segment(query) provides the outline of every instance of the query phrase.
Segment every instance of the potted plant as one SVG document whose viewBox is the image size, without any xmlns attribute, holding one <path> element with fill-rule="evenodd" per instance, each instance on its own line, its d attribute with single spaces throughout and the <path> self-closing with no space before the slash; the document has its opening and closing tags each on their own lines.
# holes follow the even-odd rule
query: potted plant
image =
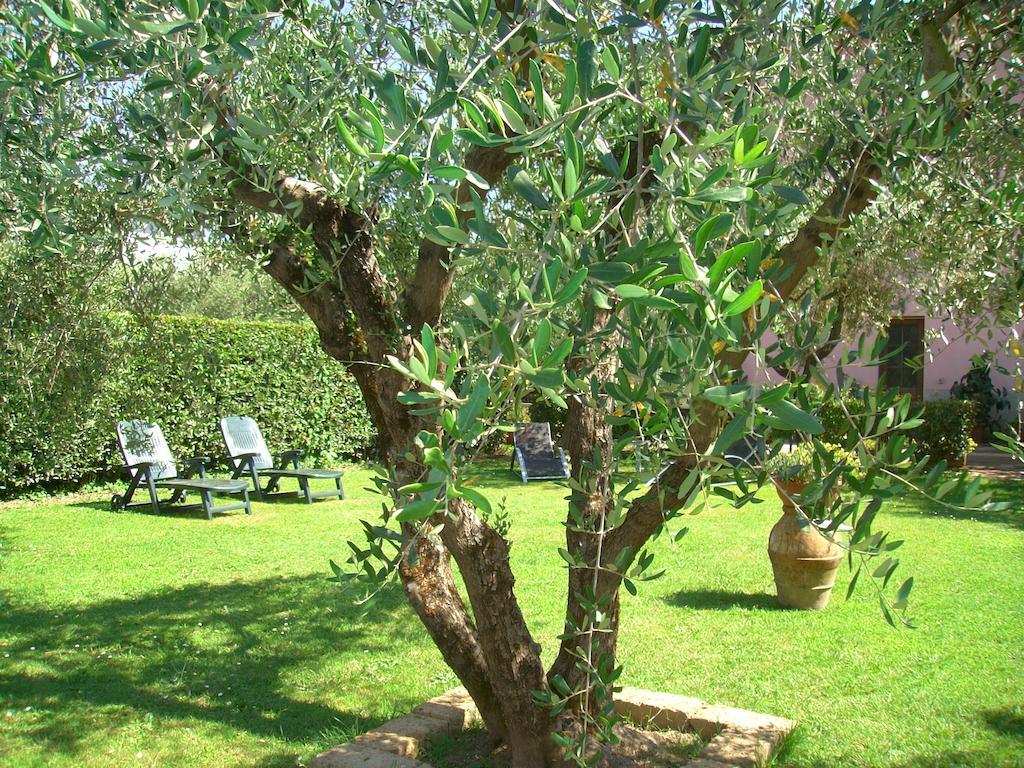
<svg viewBox="0 0 1024 768">
<path fill-rule="evenodd" d="M 827 606 L 835 581 L 835 577 L 844 555 L 841 548 L 822 534 L 802 508 L 800 497 L 806 488 L 815 478 L 815 446 L 811 443 L 803 443 L 789 451 L 778 453 L 767 462 L 765 467 L 775 486 L 783 506 L 783 513 L 772 529 L 769 538 L 768 552 L 771 561 L 780 605 L 793 608 L 819 610 Z M 826 443 L 818 443 L 835 461 L 842 460 L 842 448 Z"/>
<path fill-rule="evenodd" d="M 976 355 L 972 358 L 970 370 L 950 389 L 951 398 L 975 402 L 975 407 L 973 428 L 970 437 L 976 443 L 982 443 L 998 430 L 1002 411 L 1009 409 L 1010 405 L 1007 390 L 1001 387 L 996 387 L 991 376 L 991 355 Z"/>
</svg>

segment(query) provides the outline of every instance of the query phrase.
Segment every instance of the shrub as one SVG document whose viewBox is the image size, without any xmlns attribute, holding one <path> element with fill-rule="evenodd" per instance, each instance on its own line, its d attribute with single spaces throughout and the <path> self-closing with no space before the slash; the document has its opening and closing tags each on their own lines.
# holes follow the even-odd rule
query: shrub
<svg viewBox="0 0 1024 768">
<path fill-rule="evenodd" d="M 816 478 L 814 463 L 816 458 L 821 461 L 819 449 L 830 456 L 832 463 L 852 463 L 855 458 L 851 452 L 845 451 L 838 445 L 826 442 L 818 442 L 818 448 L 811 442 L 803 442 L 789 450 L 778 452 L 765 463 L 765 469 L 769 475 L 781 481 L 808 483 Z"/>
<path fill-rule="evenodd" d="M 849 433 L 849 423 L 852 417 L 855 424 L 865 414 L 866 408 L 863 400 L 852 391 L 836 392 L 834 397 L 824 400 L 819 408 L 818 415 L 824 430 L 820 437 L 823 441 L 840 443 L 844 441 Z"/>
<path fill-rule="evenodd" d="M 943 459 L 955 465 L 962 463 L 966 455 L 972 451 L 976 445 L 970 436 L 976 419 L 977 402 L 969 400 L 947 399 L 925 402 L 922 415 L 923 423 L 913 431 L 913 438 L 921 455 L 927 455 L 936 461 Z"/>
<path fill-rule="evenodd" d="M 114 433 L 114 422 L 128 417 L 159 421 L 177 455 L 223 456 L 218 420 L 226 415 L 249 414 L 260 423 L 271 450 L 301 445 L 311 461 L 332 461 L 343 458 L 363 458 L 372 451 L 374 434 L 355 382 L 340 364 L 321 351 L 314 328 L 303 325 L 177 317 L 138 318 L 120 313 L 107 318 L 103 354 L 97 354 L 88 380 L 78 377 L 64 382 L 0 380 L 0 496 L 39 485 L 77 484 L 90 479 L 113 477 L 122 464 Z"/>
<path fill-rule="evenodd" d="M 952 386 L 950 393 L 953 398 L 963 400 L 970 400 L 976 403 L 975 422 L 984 434 L 988 435 L 998 430 L 1001 425 L 1000 413 L 1010 407 L 1007 389 L 994 386 L 991 376 L 991 359 L 985 355 L 977 355 L 972 358 L 972 367 L 960 380 Z"/>
<path fill-rule="evenodd" d="M 864 401 L 855 389 L 832 389 L 826 390 L 820 387 L 810 389 L 809 404 L 814 410 L 823 428 L 823 432 L 818 436 L 821 441 L 838 444 L 846 444 L 850 438 L 849 424 L 851 419 L 856 423 L 867 411 Z"/>
<path fill-rule="evenodd" d="M 529 405 L 528 412 L 530 422 L 550 422 L 553 440 L 556 444 L 560 444 L 565 423 L 566 411 L 560 408 L 543 397 L 536 395 L 534 400 Z"/>
</svg>

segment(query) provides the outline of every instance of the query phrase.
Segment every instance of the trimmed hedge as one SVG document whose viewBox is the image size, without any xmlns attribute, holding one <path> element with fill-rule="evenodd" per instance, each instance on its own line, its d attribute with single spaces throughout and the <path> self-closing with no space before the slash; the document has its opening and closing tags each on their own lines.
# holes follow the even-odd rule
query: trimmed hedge
<svg viewBox="0 0 1024 768">
<path fill-rule="evenodd" d="M 302 446 L 311 462 L 363 458 L 372 453 L 375 435 L 356 384 L 341 365 L 322 352 L 312 326 L 171 316 L 142 319 L 120 314 L 108 317 L 105 346 L 80 352 L 91 357 L 88 380 L 2 382 L 0 389 L 0 496 L 40 485 L 71 485 L 98 478 L 112 477 L 122 464 L 114 433 L 115 421 L 139 417 L 160 423 L 176 456 L 224 456 L 217 420 L 226 415 L 248 414 L 259 422 L 272 451 Z"/>
</svg>

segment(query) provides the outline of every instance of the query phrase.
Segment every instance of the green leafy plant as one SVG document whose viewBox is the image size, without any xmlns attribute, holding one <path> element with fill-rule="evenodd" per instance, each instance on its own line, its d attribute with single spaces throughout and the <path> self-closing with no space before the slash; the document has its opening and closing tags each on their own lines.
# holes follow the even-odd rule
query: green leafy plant
<svg viewBox="0 0 1024 768">
<path fill-rule="evenodd" d="M 974 415 L 975 423 L 987 435 L 997 431 L 1002 421 L 999 415 L 1010 407 L 1007 389 L 995 386 L 991 376 L 991 355 L 975 355 L 972 359 L 971 369 L 950 389 L 951 398 L 972 401 L 976 406 Z"/>
<path fill-rule="evenodd" d="M 962 465 L 965 458 L 977 445 L 971 437 L 977 416 L 977 402 L 970 400 L 947 399 L 925 402 L 921 417 L 923 422 L 912 433 L 919 454 L 928 456 L 934 461 L 943 460 L 954 465 Z"/>
<path fill-rule="evenodd" d="M 849 461 L 854 454 L 843 450 L 841 446 L 823 441 L 802 442 L 788 450 L 781 449 L 765 462 L 764 469 L 773 478 L 779 481 L 805 483 L 813 481 L 820 473 L 815 471 L 816 464 L 820 469 L 822 461 L 827 460 L 830 465 Z"/>
<path fill-rule="evenodd" d="M 822 390 L 820 402 L 817 406 L 815 412 L 822 424 L 823 430 L 821 437 L 822 442 L 843 443 L 848 437 L 850 433 L 851 419 L 856 426 L 860 418 L 866 413 L 867 409 L 864 401 L 857 391 L 850 389 Z"/>
<path fill-rule="evenodd" d="M 547 422 L 551 424 L 553 438 L 556 443 L 560 444 L 565 424 L 566 411 L 555 405 L 549 400 L 537 395 L 529 405 L 528 411 L 530 420 L 534 422 Z"/>
</svg>

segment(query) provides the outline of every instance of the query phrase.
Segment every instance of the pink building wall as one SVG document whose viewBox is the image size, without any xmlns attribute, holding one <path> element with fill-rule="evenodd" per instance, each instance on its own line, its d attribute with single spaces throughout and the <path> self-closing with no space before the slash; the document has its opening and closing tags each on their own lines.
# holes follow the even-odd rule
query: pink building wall
<svg viewBox="0 0 1024 768">
<path fill-rule="evenodd" d="M 1012 411 L 1003 415 L 1015 416 L 1022 401 L 1019 372 L 1022 362 L 1019 343 L 1024 335 L 1024 323 L 1013 328 L 996 326 L 966 334 L 955 322 L 926 316 L 921 307 L 911 303 L 904 312 L 893 316 L 904 318 L 925 318 L 925 347 L 923 377 L 924 396 L 926 400 L 946 398 L 950 396 L 950 388 L 970 369 L 973 356 L 988 352 L 993 356 L 992 377 L 995 386 L 1006 388 Z M 781 378 L 775 371 L 761 365 L 757 357 L 751 354 L 742 366 L 749 380 L 758 388 L 780 382 Z M 853 380 L 863 385 L 873 387 L 878 384 L 878 366 L 842 366 L 847 381 Z M 851 349 L 851 345 L 842 344 L 823 361 L 829 380 L 836 381 L 842 355 Z M 771 336 L 766 342 L 775 341 Z"/>
</svg>

